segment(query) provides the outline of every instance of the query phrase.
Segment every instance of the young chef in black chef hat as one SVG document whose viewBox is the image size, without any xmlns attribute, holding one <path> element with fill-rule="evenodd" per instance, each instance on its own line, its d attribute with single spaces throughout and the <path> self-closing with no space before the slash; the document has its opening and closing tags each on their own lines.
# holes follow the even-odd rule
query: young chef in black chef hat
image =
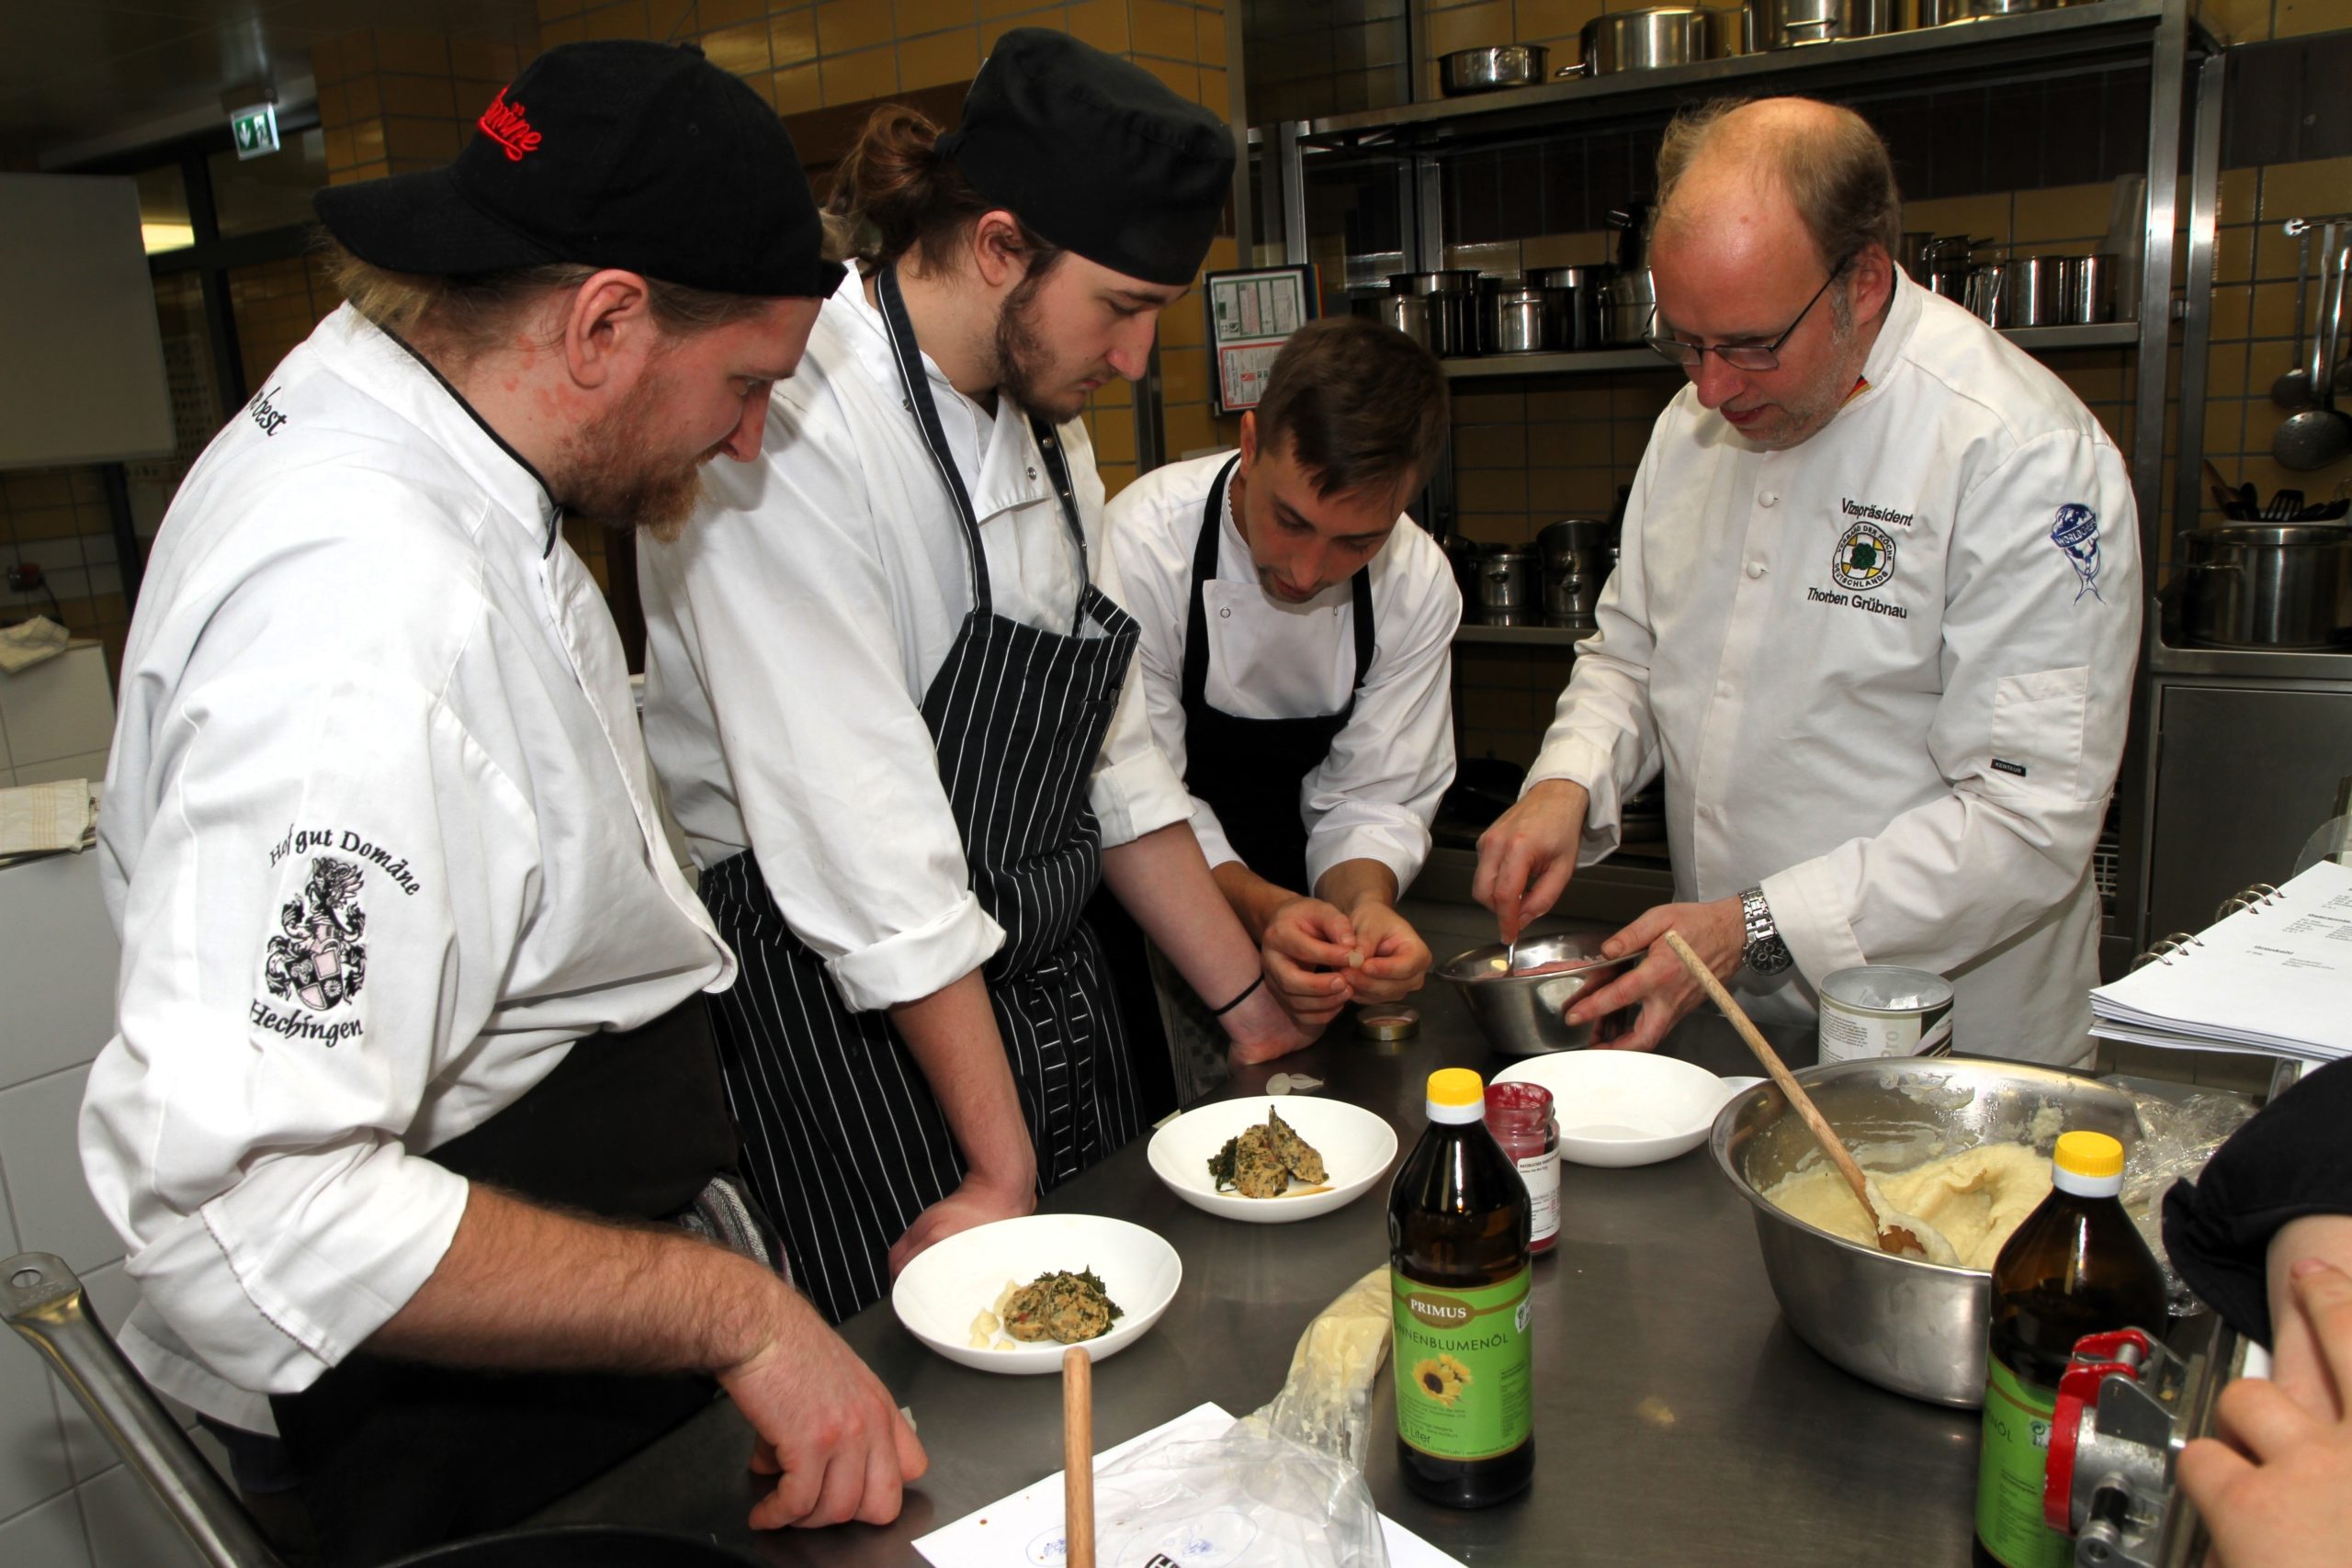
<svg viewBox="0 0 2352 1568">
<path fill-rule="evenodd" d="M 1191 832 L 1184 790 L 1156 749 L 1128 672 L 1136 635 L 1101 544 L 1102 491 L 1080 412 L 1093 389 L 1143 374 L 1159 310 L 1182 296 L 1205 254 L 1228 193 L 1234 153 L 1230 130 L 1143 71 L 1057 33 L 1023 28 L 999 41 L 948 135 L 902 108 L 879 111 L 840 166 L 831 209 L 860 272 L 821 311 L 800 377 L 776 392 L 762 462 L 714 479 L 712 507 L 677 544 L 640 546 L 649 637 L 647 740 L 704 875 L 703 895 L 748 973 L 717 1013 L 729 1096 L 745 1132 L 747 1171 L 777 1213 L 795 1275 L 838 1320 L 880 1296 L 904 1261 L 950 1233 L 1013 1214 L 1140 1132 L 1135 1077 L 1097 943 L 1080 915 L 1100 873 L 1221 1016 L 1238 1051 L 1263 1058 L 1307 1038 L 1263 984 L 1257 949 L 1223 901 Z"/>
<path fill-rule="evenodd" d="M 1107 511 L 1113 550 L 1140 634 L 1137 667 L 1157 742 L 1186 779 L 1193 825 L 1228 902 L 1261 942 L 1269 980 L 1303 1017 L 1329 1017 L 1349 1001 L 1395 1001 L 1420 986 L 1431 954 L 1394 905 L 1428 857 L 1430 820 L 1455 769 L 1449 685 L 1451 639 L 1460 622 L 1461 596 L 1444 553 L 1401 510 L 1434 466 L 1448 428 L 1445 382 L 1434 357 L 1396 330 L 1356 317 L 1306 323 L 1280 350 L 1259 406 L 1242 416 L 1239 449 L 1158 468 L 1121 493 Z M 1181 1061 L 1179 1100 L 1213 1087 L 1220 1062 Z M 1146 1033 L 1143 1007 L 1129 1007 L 1130 1031 Z"/>
<path fill-rule="evenodd" d="M 614 41 L 552 50 L 500 93 L 452 166 L 320 193 L 319 215 L 339 244 L 347 303 L 270 374 L 187 476 L 162 528 L 129 639 L 102 837 L 102 870 L 124 945 L 119 1029 L 91 1071 L 81 1135 L 90 1187 L 125 1240 L 144 1299 L 119 1336 L 143 1373 L 225 1427 L 248 1491 L 297 1483 L 328 1562 L 369 1562 L 521 1518 L 710 1402 L 717 1376 L 783 1471 L 754 1525 L 890 1519 L 926 1459 L 887 1390 L 774 1269 L 774 1250 L 728 1176 L 736 1154 L 701 994 L 734 983 L 737 969 L 662 840 L 616 633 L 594 581 L 560 536 L 564 515 L 667 530 L 685 521 L 700 475 L 754 457 L 771 388 L 791 375 L 839 267 L 821 258 L 820 214 L 774 112 L 697 51 Z"/>
</svg>

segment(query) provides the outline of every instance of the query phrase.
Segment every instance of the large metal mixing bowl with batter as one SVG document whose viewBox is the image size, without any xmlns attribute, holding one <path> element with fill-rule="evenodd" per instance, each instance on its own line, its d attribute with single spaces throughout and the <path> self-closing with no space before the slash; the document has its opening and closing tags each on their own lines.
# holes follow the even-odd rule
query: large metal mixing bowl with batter
<svg viewBox="0 0 2352 1568">
<path fill-rule="evenodd" d="M 1792 1330 L 1826 1359 L 1872 1383 L 1917 1399 L 1964 1408 L 1982 1404 L 1988 1331 L 1989 1276 L 1984 1272 L 1892 1256 L 1808 1224 L 1775 1206 L 1762 1194 L 1801 1166 L 1822 1160 L 1819 1145 L 1777 1089 L 1768 1082 L 1726 1103 L 1713 1124 L 1708 1144 L 1717 1167 L 1751 1206 L 1768 1279 Z M 1905 1168 L 1978 1145 L 2015 1141 L 2046 1156 L 2060 1132 L 2084 1128 L 2111 1134 L 2132 1148 L 2140 1133 L 2133 1103 L 2123 1092 L 2084 1076 L 2013 1062 L 1965 1057 L 1862 1059 L 1801 1069 L 1794 1076 L 1866 1168 Z M 1873 1148 L 1900 1150 L 1894 1160 L 1872 1159 Z"/>
</svg>

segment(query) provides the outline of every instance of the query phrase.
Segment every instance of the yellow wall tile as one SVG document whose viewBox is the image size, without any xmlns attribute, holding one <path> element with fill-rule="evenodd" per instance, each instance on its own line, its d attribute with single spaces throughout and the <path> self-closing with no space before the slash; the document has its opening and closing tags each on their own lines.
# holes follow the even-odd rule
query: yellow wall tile
<svg viewBox="0 0 2352 1568">
<path fill-rule="evenodd" d="M 1159 313 L 1157 337 L 1163 349 L 1193 348 L 1203 346 L 1206 340 L 1204 307 L 1198 293 L 1189 292 Z"/>
<path fill-rule="evenodd" d="M 1492 513 L 1523 510 L 1526 504 L 1527 476 L 1524 470 L 1473 469 L 1457 474 L 1457 493 L 1460 504 L 1464 509 Z"/>
<path fill-rule="evenodd" d="M 1430 59 L 1459 50 L 1513 41 L 1515 27 L 1511 0 L 1483 0 L 1476 4 L 1431 9 L 1429 14 L 1429 55 Z"/>
<path fill-rule="evenodd" d="M 1137 457 L 1135 426 L 1129 411 L 1106 411 L 1088 422 L 1098 462 L 1135 463 Z"/>
<path fill-rule="evenodd" d="M 460 128 L 450 120 L 392 117 L 384 120 L 386 151 L 391 158 L 413 163 L 442 164 L 455 157 L 461 145 Z"/>
<path fill-rule="evenodd" d="M 702 28 L 718 28 L 761 20 L 768 17 L 771 7 L 768 0 L 697 0 L 695 6 L 695 22 Z M 805 2 L 797 8 L 808 8 Z"/>
<path fill-rule="evenodd" d="M 650 36 L 650 19 L 644 0 L 628 0 L 622 4 L 603 6 L 585 12 L 582 18 L 586 37 L 592 39 L 642 39 Z"/>
<path fill-rule="evenodd" d="M 978 12 L 977 0 L 894 0 L 895 29 L 899 38 L 912 37 L 961 26 L 977 26 Z"/>
<path fill-rule="evenodd" d="M 537 14 L 543 22 L 575 14 L 580 8 L 582 0 L 537 0 Z"/>
<path fill-rule="evenodd" d="M 2274 37 L 2288 37 L 2352 28 L 2352 0 L 2278 0 L 2274 21 Z"/>
<path fill-rule="evenodd" d="M 1198 61 L 1192 9 L 1169 0 L 1129 0 L 1129 22 L 1131 46 L 1137 53 L 1192 62 Z"/>
<path fill-rule="evenodd" d="M 451 39 L 448 45 L 452 74 L 459 79 L 482 80 L 502 83 L 510 80 L 519 68 L 517 51 L 512 45 L 481 39 Z"/>
<path fill-rule="evenodd" d="M 447 74 L 450 67 L 447 40 L 439 35 L 381 28 L 373 34 L 376 67 L 387 72 L 423 74 Z"/>
<path fill-rule="evenodd" d="M 1906 202 L 1901 227 L 1909 231 L 1929 231 L 1939 234 L 1966 234 L 1972 237 L 1989 237 L 1996 244 L 2007 243 L 2010 237 L 2010 198 L 2005 194 Z"/>
<path fill-rule="evenodd" d="M 2218 282 L 2245 282 L 2256 276 L 2256 258 L 2257 244 L 2257 231 L 2247 227 L 2219 231 L 2215 236 L 2214 276 Z M 2288 265 L 2291 271 L 2292 263 L 2290 258 Z"/>
<path fill-rule="evenodd" d="M 822 107 L 824 101 L 820 69 L 815 63 L 808 63 L 776 71 L 769 80 L 769 94 L 777 114 L 786 116 L 807 112 Z"/>
<path fill-rule="evenodd" d="M 764 23 L 755 21 L 703 34 L 698 41 L 707 59 L 726 71 L 746 78 L 769 73 L 775 63 L 771 53 L 771 28 Z"/>
<path fill-rule="evenodd" d="M 1114 497 L 1137 477 L 1137 467 L 1132 463 L 1098 463 L 1098 470 L 1106 492 L 1106 499 Z"/>
<path fill-rule="evenodd" d="M 2208 350 L 2207 391 L 2209 397 L 2231 397 L 2242 395 L 2250 388 L 2250 352 L 2244 344 L 2216 344 Z M 2266 388 L 2278 373 L 2286 369 L 2288 356 L 2283 347 L 2275 352 L 2275 363 L 2262 367 L 2260 385 Z M 2261 365 L 2260 355 L 2254 355 L 2253 365 Z"/>
<path fill-rule="evenodd" d="M 2352 157 L 2343 157 L 2270 165 L 2261 171 L 2261 218 L 2266 223 L 2282 221 L 2289 218 L 2344 211 L 2352 194 Z"/>
<path fill-rule="evenodd" d="M 1129 47 L 1130 33 L 1125 0 L 1080 0 L 1068 7 L 1068 29 L 1078 39 L 1107 52 L 1125 53 Z"/>
<path fill-rule="evenodd" d="M 936 85 L 972 81 L 979 62 L 978 28 L 976 25 L 900 41 L 898 47 L 899 67 L 899 91 L 907 92 Z"/>
<path fill-rule="evenodd" d="M 1181 63 L 1148 56 L 1136 56 L 1134 62 L 1158 77 L 1180 96 L 1190 102 L 1198 102 L 1200 97 L 1200 73 L 1198 66 L 1189 63 Z"/>
<path fill-rule="evenodd" d="M 1223 448 L 1233 445 L 1236 438 L 1214 420 L 1206 404 L 1193 403 L 1169 408 L 1164 412 L 1164 449 L 1166 457 L 1177 458 L 1187 453 Z"/>
<path fill-rule="evenodd" d="M 1550 42 L 1555 51 L 1547 62 L 1554 69 L 1575 62 L 1577 57 L 1577 41 L 1585 24 L 1603 12 L 1602 0 L 1518 0 L 1515 8 L 1516 34 L 1510 41 L 1530 42 Z"/>
<path fill-rule="evenodd" d="M 874 0 L 826 0 L 817 6 L 817 34 L 821 53 L 828 58 L 887 42 L 892 36 L 892 16 L 889 6 Z M 833 101 L 830 86 L 828 101 Z"/>
<path fill-rule="evenodd" d="M 2271 35 L 2273 0 L 2201 0 L 2196 8 L 2199 19 L 2230 44 L 2267 39 Z"/>
<path fill-rule="evenodd" d="M 2109 185 L 2098 184 L 2019 191 L 2015 194 L 2012 219 L 2012 237 L 2020 243 L 2102 238 L 2106 231 L 2112 192 Z"/>
<path fill-rule="evenodd" d="M 1227 17 L 1223 14 L 1204 10 L 1195 13 L 1194 22 L 1197 59 L 1205 65 L 1229 66 L 1227 27 Z"/>
<path fill-rule="evenodd" d="M 549 49 L 561 44 L 581 41 L 588 36 L 583 20 L 579 16 L 542 22 L 539 30 L 539 43 L 542 49 Z"/>
<path fill-rule="evenodd" d="M 662 41 L 690 38 L 698 28 L 719 25 L 701 21 L 695 0 L 648 0 L 648 39 Z"/>
<path fill-rule="evenodd" d="M 1246 111 L 1244 106 L 1233 101 L 1228 73 L 1224 69 L 1205 65 L 1199 67 L 1200 102 L 1214 112 L 1239 125 Z"/>
<path fill-rule="evenodd" d="M 1038 0 L 979 0 L 980 16 L 983 21 L 1001 18 L 1012 15 L 1038 12 Z M 1048 17 L 1031 15 L 1027 25 L 1046 26 L 1059 26 L 1059 17 Z M 1057 11 L 1061 8 L 1056 6 L 1047 8 Z"/>
<path fill-rule="evenodd" d="M 2217 198 L 2217 221 L 2223 225 L 2248 223 L 2256 220 L 2260 170 L 2249 168 L 2223 171 L 2220 176 Z"/>
<path fill-rule="evenodd" d="M 1161 384 L 1164 401 L 1170 406 L 1186 403 L 1207 403 L 1211 390 L 1205 356 L 1191 350 L 1162 355 L 1160 365 Z"/>
<path fill-rule="evenodd" d="M 778 13 L 768 20 L 769 48 L 772 61 L 779 70 L 818 59 L 819 46 L 816 6 L 804 6 Z"/>
<path fill-rule="evenodd" d="M 888 47 L 822 58 L 819 63 L 826 106 L 831 107 L 889 96 L 898 90 L 895 53 Z"/>
</svg>

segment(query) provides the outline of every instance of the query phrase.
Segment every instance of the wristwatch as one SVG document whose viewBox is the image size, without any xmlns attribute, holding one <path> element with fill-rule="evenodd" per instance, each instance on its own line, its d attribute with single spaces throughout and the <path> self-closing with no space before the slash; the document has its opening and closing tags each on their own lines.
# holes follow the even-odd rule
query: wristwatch
<svg viewBox="0 0 2352 1568">
<path fill-rule="evenodd" d="M 1762 976 L 1779 974 L 1791 966 L 1793 957 L 1779 933 L 1760 886 L 1745 889 L 1740 896 L 1747 939 L 1742 956 L 1746 966 Z"/>
</svg>

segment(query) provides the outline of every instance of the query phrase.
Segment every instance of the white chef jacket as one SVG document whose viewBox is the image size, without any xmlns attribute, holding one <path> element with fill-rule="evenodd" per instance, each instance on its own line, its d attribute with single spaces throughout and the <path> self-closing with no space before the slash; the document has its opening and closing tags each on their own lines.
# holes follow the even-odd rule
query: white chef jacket
<svg viewBox="0 0 2352 1568">
<path fill-rule="evenodd" d="M 796 377 L 774 389 L 760 460 L 710 473 L 707 502 L 676 544 L 639 541 L 647 627 L 646 734 L 650 753 L 700 867 L 751 849 L 784 919 L 822 961 L 846 1006 L 866 1011 L 929 996 L 980 965 L 1004 941 L 977 897 L 920 705 L 973 604 L 967 537 L 903 394 L 879 312 L 852 278 L 824 304 Z M 1069 634 L 1081 587 L 1081 562 L 1025 417 L 1007 402 L 994 414 L 956 390 L 926 355 L 923 364 L 944 430 L 979 521 L 995 613 L 1033 626 Z M 1123 692 L 1091 773 L 1089 799 L 1108 848 L 1185 818 L 1185 793 L 1156 748 L 1133 682 Z M 1095 585 L 1119 600 L 1118 579 L 1101 542 L 1103 491 L 1082 423 L 1061 426 Z"/>
<path fill-rule="evenodd" d="M 1444 553 L 1406 515 L 1369 563 L 1375 648 L 1353 711 L 1324 761 L 1301 782 L 1300 812 L 1307 829 L 1306 869 L 1310 886 L 1334 865 L 1353 859 L 1374 859 L 1392 869 L 1400 890 L 1409 886 L 1429 854 L 1430 825 L 1455 769 L 1450 699 L 1451 639 L 1461 620 L 1461 594 Z M 1233 517 L 1229 487 L 1223 506 L 1216 574 L 1203 588 L 1210 656 L 1204 697 L 1214 708 L 1242 718 L 1283 719 L 1333 714 L 1348 703 L 1356 677 L 1352 589 L 1342 581 L 1303 604 L 1281 603 L 1263 589 Z M 1227 453 L 1159 468 L 1124 491 L 1108 508 L 1109 536 L 1129 609 L 1141 625 L 1136 663 L 1155 741 L 1182 778 L 1187 759 L 1182 690 L 1194 550 L 1205 502 Z M 1211 866 L 1238 860 L 1209 803 L 1191 796 L 1191 823 Z"/>
<path fill-rule="evenodd" d="M 2089 866 L 2124 739 L 2142 611 L 2135 503 L 2123 460 L 2097 421 L 2054 376 L 1967 312 L 1897 275 L 1889 315 L 1866 361 L 1863 389 L 1817 434 L 1788 452 L 1757 451 L 1686 387 L 1659 418 L 1636 478 L 1615 570 L 1529 780 L 1574 779 L 1593 793 L 1582 861 L 1616 847 L 1622 798 L 1664 770 L 1677 898 L 1713 901 L 1759 883 L 1795 965 L 1772 980 L 1744 974 L 1743 992 L 1761 1017 L 1809 1020 L 1824 976 L 1865 962 L 1929 968 L 1953 980 L 1958 1050 L 2070 1064 L 2086 1051 L 2100 909 Z"/>
<path fill-rule="evenodd" d="M 79 1134 L 90 1189 L 125 1241 L 144 1299 L 119 1337 L 151 1382 L 249 1430 L 274 1431 L 266 1394 L 298 1392 L 362 1345 L 432 1274 L 456 1231 L 468 1183 L 421 1155 L 488 1120 L 550 1073 L 581 1034 L 642 1025 L 698 991 L 730 984 L 735 965 L 662 839 L 618 638 L 596 583 L 555 531 L 553 507 L 535 477 L 418 360 L 345 306 L 282 363 L 192 468 L 160 531 L 130 633 L 99 837 L 103 886 L 123 944 L 118 1028 L 90 1074 Z M 303 957 L 362 981 L 338 998 L 282 967 Z M 357 873 L 356 886 L 327 886 L 315 874 L 329 861 Z"/>
</svg>

